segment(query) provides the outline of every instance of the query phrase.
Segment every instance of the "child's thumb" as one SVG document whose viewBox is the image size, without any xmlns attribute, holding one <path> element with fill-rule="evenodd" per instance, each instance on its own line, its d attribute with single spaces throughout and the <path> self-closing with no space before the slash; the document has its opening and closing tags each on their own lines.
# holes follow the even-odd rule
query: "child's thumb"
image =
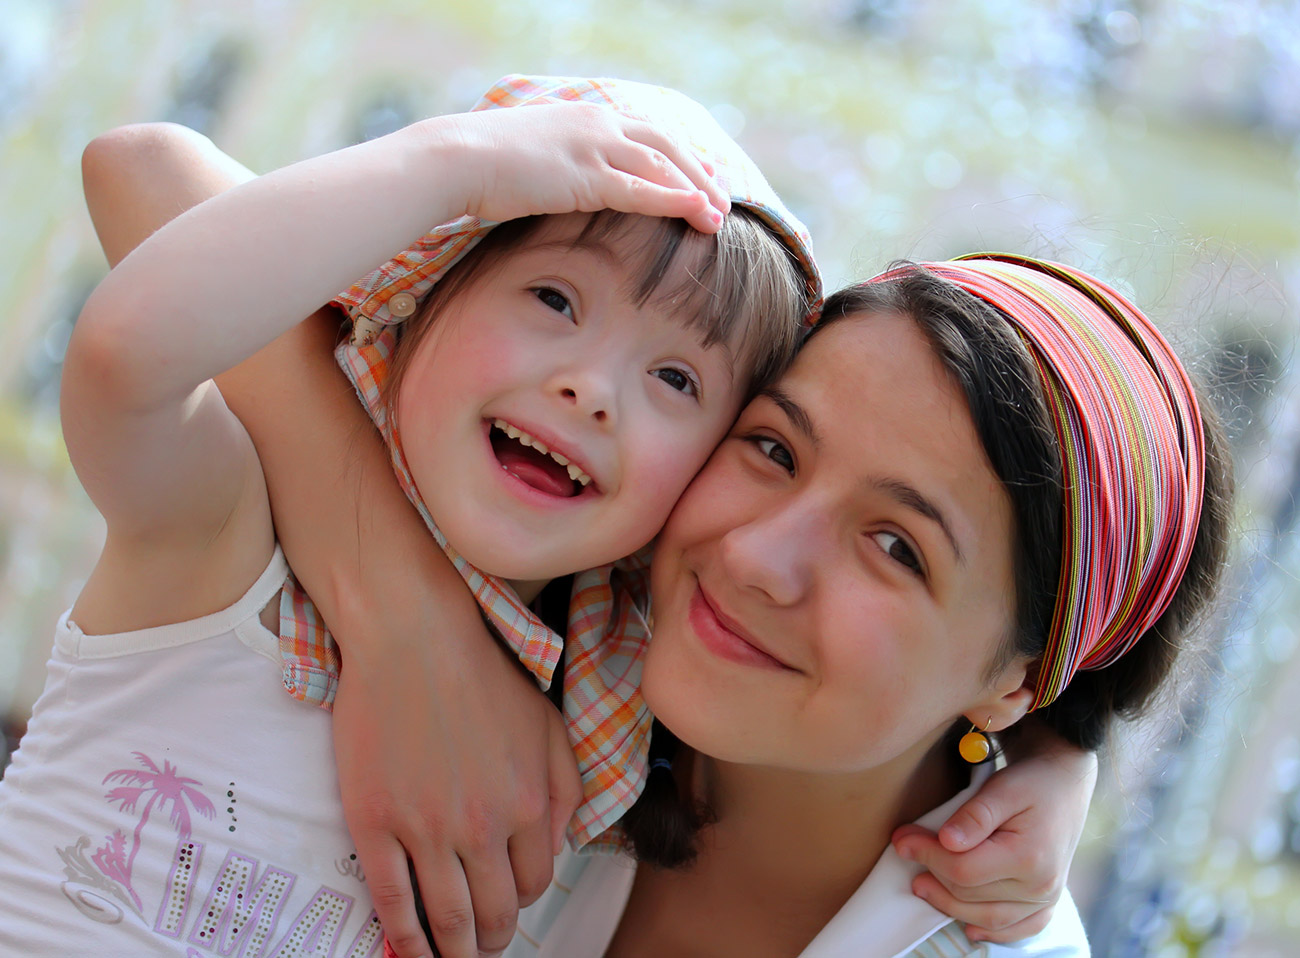
<svg viewBox="0 0 1300 958">
<path fill-rule="evenodd" d="M 965 851 L 983 842 L 1014 814 L 1003 806 L 1000 796 L 993 791 L 991 783 L 956 810 L 939 829 L 938 836 L 940 842 L 948 851 L 959 852 Z"/>
</svg>

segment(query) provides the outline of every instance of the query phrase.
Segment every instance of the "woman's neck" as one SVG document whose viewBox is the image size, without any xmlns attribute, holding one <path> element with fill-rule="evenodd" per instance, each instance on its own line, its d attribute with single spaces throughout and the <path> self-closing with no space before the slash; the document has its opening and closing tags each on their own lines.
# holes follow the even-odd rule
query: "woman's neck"
<svg viewBox="0 0 1300 958">
<path fill-rule="evenodd" d="M 708 854 L 727 860 L 727 871 L 761 886 L 798 887 L 824 896 L 837 910 L 868 874 L 887 847 L 893 830 L 942 803 L 965 784 L 954 781 L 951 763 L 931 744 L 862 774 L 818 775 L 726 763 L 697 756 L 697 792 L 704 795 L 717 817 L 710 830 Z"/>
<path fill-rule="evenodd" d="M 700 832 L 696 862 L 682 870 L 640 869 L 610 956 L 744 954 L 755 958 L 797 955 L 835 915 L 872 870 L 897 826 L 912 821 L 944 801 L 966 784 L 957 781 L 950 761 L 931 743 L 870 772 L 840 775 L 817 775 L 725 763 L 697 755 L 689 772 L 693 792 L 708 803 L 717 820 Z"/>
</svg>

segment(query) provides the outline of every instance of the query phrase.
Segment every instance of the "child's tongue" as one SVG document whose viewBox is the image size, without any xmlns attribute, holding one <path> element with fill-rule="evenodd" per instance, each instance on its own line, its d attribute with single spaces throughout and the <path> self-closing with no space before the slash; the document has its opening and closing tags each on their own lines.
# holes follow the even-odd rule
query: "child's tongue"
<svg viewBox="0 0 1300 958">
<path fill-rule="evenodd" d="M 567 470 L 549 456 L 495 431 L 492 437 L 492 446 L 497 459 L 505 470 L 526 484 L 542 492 L 559 497 L 571 497 L 576 494 L 576 483 L 570 477 Z"/>
</svg>

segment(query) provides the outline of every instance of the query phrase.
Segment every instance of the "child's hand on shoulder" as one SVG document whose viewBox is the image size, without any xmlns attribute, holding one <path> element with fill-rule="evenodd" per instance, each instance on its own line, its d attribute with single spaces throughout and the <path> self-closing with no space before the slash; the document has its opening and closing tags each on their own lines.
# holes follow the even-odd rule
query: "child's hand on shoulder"
<svg viewBox="0 0 1300 958">
<path fill-rule="evenodd" d="M 928 869 L 913 881 L 912 892 L 965 925 L 965 932 L 972 941 L 1011 942 L 1039 933 L 1047 926 L 1063 891 L 1074 851 L 1081 835 L 1097 774 L 1096 754 L 1076 749 L 1045 730 L 1028 739 L 1027 753 L 996 773 L 934 833 L 913 824 L 898 828 L 891 839 L 899 855 Z"/>
<path fill-rule="evenodd" d="M 645 120 L 590 103 L 546 99 L 519 109 L 488 110 L 424 120 L 435 142 L 453 151 L 452 158 L 463 185 L 467 213 L 485 220 L 504 221 L 528 215 L 614 210 L 651 216 L 682 218 L 700 232 L 717 232 L 731 203 L 714 180 L 711 167 L 675 138 Z"/>
</svg>

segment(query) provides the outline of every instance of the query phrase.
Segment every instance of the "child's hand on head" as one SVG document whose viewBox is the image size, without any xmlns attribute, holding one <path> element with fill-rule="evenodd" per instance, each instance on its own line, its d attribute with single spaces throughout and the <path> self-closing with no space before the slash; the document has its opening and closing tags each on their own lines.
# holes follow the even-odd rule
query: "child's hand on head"
<svg viewBox="0 0 1300 958">
<path fill-rule="evenodd" d="M 938 910 L 962 922 L 971 941 L 1012 942 L 1037 934 L 1046 926 L 1063 891 L 1072 857 L 1082 832 L 1097 773 L 1096 754 L 1072 748 L 1053 736 L 1038 736 L 1033 751 L 993 774 L 979 791 L 946 821 L 937 835 L 916 825 L 907 825 L 895 830 L 892 840 L 896 853 L 929 869 L 915 879 L 911 890 Z"/>
<path fill-rule="evenodd" d="M 730 207 L 729 199 L 713 179 L 713 169 L 673 136 L 644 120 L 588 102 L 540 101 L 523 109 L 490 110 L 430 120 L 431 129 L 448 131 L 467 160 L 459 166 L 470 179 L 462 193 L 468 198 L 467 212 L 487 221 L 504 221 L 528 215 L 611 209 L 623 212 L 685 219 L 699 232 L 716 233 Z"/>
</svg>

